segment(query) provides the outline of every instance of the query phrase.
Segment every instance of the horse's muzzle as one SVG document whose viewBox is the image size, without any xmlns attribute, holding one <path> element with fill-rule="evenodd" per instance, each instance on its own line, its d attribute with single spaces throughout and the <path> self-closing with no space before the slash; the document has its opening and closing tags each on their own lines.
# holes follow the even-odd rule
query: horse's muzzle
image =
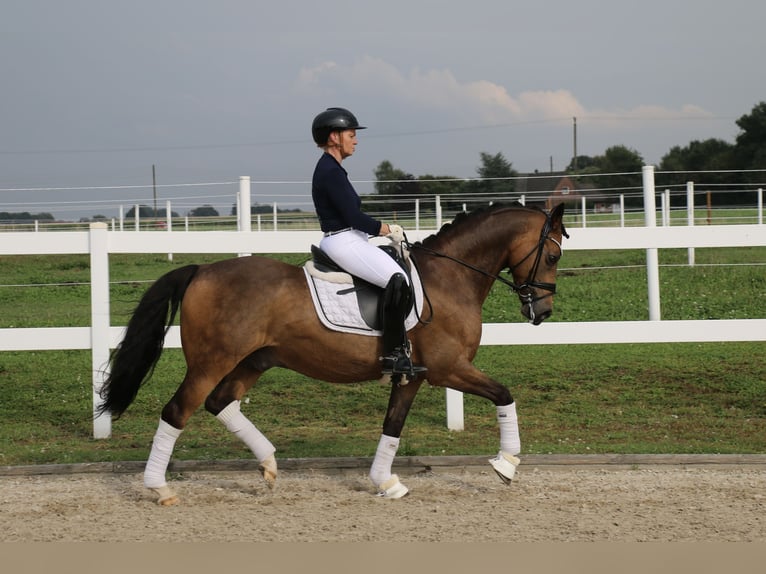
<svg viewBox="0 0 766 574">
<path fill-rule="evenodd" d="M 546 297 L 541 298 L 522 298 L 521 314 L 528 319 L 531 324 L 536 325 L 540 324 L 552 315 L 552 307 L 550 298 Z"/>
<path fill-rule="evenodd" d="M 553 314 L 551 310 L 547 310 L 542 313 L 534 315 L 534 318 L 530 318 L 530 322 L 534 325 L 539 325 Z"/>
</svg>

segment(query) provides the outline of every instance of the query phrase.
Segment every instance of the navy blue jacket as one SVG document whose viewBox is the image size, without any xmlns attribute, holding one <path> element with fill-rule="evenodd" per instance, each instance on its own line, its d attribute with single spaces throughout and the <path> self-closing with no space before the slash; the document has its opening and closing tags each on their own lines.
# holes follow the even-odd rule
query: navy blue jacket
<svg viewBox="0 0 766 574">
<path fill-rule="evenodd" d="M 350 227 L 365 232 L 369 235 L 376 236 L 380 233 L 381 222 L 364 213 L 361 209 L 361 199 L 349 181 L 346 171 L 335 158 L 328 153 L 324 153 L 317 162 L 312 181 L 312 197 L 321 226 L 323 232 L 336 231 Z"/>
</svg>

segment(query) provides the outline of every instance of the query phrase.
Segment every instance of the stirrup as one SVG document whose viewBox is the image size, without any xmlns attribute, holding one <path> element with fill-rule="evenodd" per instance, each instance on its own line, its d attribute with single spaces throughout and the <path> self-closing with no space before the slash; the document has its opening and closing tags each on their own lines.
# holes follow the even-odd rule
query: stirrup
<svg viewBox="0 0 766 574">
<path fill-rule="evenodd" d="M 396 374 L 408 375 L 413 378 L 416 375 L 427 371 L 426 367 L 419 365 L 413 364 L 409 356 L 403 351 L 397 348 L 390 354 L 380 359 L 382 366 L 381 370 L 383 374 L 398 375 Z"/>
</svg>

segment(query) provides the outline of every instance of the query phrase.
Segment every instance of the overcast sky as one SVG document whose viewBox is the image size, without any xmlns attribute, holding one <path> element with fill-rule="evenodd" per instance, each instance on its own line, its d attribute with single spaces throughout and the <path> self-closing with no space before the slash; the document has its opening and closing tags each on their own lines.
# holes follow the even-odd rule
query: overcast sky
<svg viewBox="0 0 766 574">
<path fill-rule="evenodd" d="M 309 134 L 312 117 L 328 106 L 348 106 L 368 129 L 360 133 L 357 153 L 343 163 L 361 193 L 370 191 L 374 168 L 384 159 L 410 174 L 475 177 L 481 152 L 502 153 L 520 172 L 562 170 L 573 155 L 573 117 L 577 117 L 577 150 L 580 155 L 600 155 L 611 145 L 623 144 L 639 152 L 647 163 L 657 163 L 671 147 L 713 137 L 735 142 L 737 119 L 765 99 L 766 3 L 753 0 L 645 0 L 638 2 L 599 0 L 516 2 L 509 0 L 264 1 L 256 0 L 2 0 L 0 18 L 0 211 L 51 211 L 61 219 L 117 213 L 117 204 L 152 203 L 152 164 L 156 169 L 160 206 L 170 197 L 179 213 L 208 202 L 227 214 L 234 200 L 236 184 L 166 187 L 178 184 L 225 184 L 247 174 L 254 180 L 252 202 L 306 203 L 317 152 Z"/>
</svg>

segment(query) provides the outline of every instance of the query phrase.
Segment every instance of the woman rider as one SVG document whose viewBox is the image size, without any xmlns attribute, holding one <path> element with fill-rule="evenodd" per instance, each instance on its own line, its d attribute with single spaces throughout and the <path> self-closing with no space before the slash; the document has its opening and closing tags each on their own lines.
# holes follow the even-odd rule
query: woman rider
<svg viewBox="0 0 766 574">
<path fill-rule="evenodd" d="M 413 298 L 408 279 L 400 267 L 388 254 L 369 242 L 369 236 L 387 236 L 399 242 L 404 238 L 401 226 L 383 223 L 361 211 L 361 199 L 349 181 L 346 170 L 341 166 L 342 161 L 353 154 L 357 143 L 356 130 L 365 129 L 348 109 L 334 107 L 323 111 L 314 118 L 312 125 L 312 135 L 315 142 L 324 152 L 317 162 L 312 181 L 312 197 L 324 236 L 319 247 L 341 267 L 351 274 L 384 289 L 381 312 L 383 350 L 382 369 L 383 374 L 407 374 L 411 376 L 426 371 L 425 367 L 412 364 L 404 322 L 412 306 Z"/>
</svg>

